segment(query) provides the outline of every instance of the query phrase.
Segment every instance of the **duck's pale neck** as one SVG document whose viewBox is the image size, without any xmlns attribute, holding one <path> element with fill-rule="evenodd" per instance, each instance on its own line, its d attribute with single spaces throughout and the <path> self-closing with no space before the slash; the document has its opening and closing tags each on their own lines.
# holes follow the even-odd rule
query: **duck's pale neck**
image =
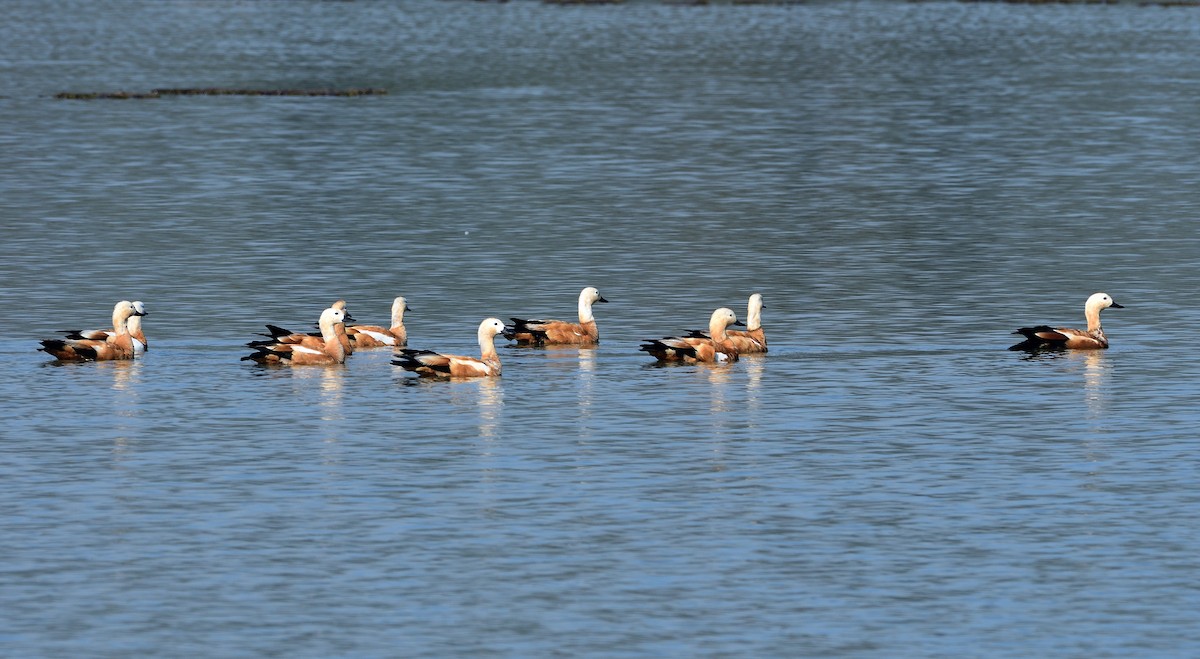
<svg viewBox="0 0 1200 659">
<path fill-rule="evenodd" d="M 713 341 L 719 343 L 725 342 L 728 338 L 727 331 L 728 323 L 723 319 L 713 319 L 710 323 L 709 331 Z"/>
<path fill-rule="evenodd" d="M 126 309 L 121 309 L 113 313 L 113 318 L 114 332 L 118 335 L 129 334 L 129 325 L 132 314 Z"/>
<path fill-rule="evenodd" d="M 753 302 L 749 305 L 747 316 L 746 327 L 746 331 L 754 331 L 761 328 L 761 303 L 757 304 Z"/>
<path fill-rule="evenodd" d="M 391 318 L 392 327 L 398 327 L 402 326 L 406 303 L 403 299 L 399 299 L 394 302 L 392 309 Z"/>
<path fill-rule="evenodd" d="M 325 352 L 339 361 L 344 360 L 346 355 L 345 348 L 340 337 L 344 332 L 344 324 L 327 318 L 322 318 L 320 322 L 320 326 L 325 344 Z"/>
<path fill-rule="evenodd" d="M 481 328 L 478 334 L 478 340 L 481 351 L 481 357 L 483 361 L 498 361 L 498 355 L 495 348 L 494 341 L 494 331 L 491 331 L 490 328 Z"/>
<path fill-rule="evenodd" d="M 134 315 L 129 318 L 126 323 L 127 329 L 131 334 L 137 334 L 141 329 L 141 316 Z"/>
<path fill-rule="evenodd" d="M 585 294 L 580 296 L 578 303 L 578 315 L 580 323 L 589 323 L 594 322 L 594 318 L 592 308 L 592 300 Z"/>
<path fill-rule="evenodd" d="M 1089 333 L 1102 332 L 1100 317 L 1101 306 L 1088 306 L 1085 310 L 1085 315 L 1087 322 L 1087 329 Z"/>
</svg>

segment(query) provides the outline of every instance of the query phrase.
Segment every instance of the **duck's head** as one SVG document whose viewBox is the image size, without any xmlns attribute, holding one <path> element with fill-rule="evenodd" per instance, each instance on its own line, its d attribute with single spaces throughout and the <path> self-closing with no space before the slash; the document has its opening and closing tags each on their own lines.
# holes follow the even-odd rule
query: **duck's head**
<svg viewBox="0 0 1200 659">
<path fill-rule="evenodd" d="M 606 303 L 609 301 L 602 296 L 597 288 L 593 287 L 586 287 L 581 293 L 581 299 L 586 301 L 589 304 L 598 302 L 602 303 Z"/>
<path fill-rule="evenodd" d="M 1086 303 L 1086 308 L 1098 310 L 1111 307 L 1114 308 L 1125 308 L 1116 302 L 1107 293 L 1097 292 L 1089 297 Z"/>
<path fill-rule="evenodd" d="M 728 308 L 720 308 L 714 311 L 710 319 L 710 329 L 720 328 L 722 329 L 729 326 L 745 326 L 742 322 L 737 320 L 735 312 Z"/>
<path fill-rule="evenodd" d="M 479 327 L 478 333 L 481 338 L 485 337 L 489 339 L 503 332 L 504 328 L 504 324 L 500 319 L 492 317 L 484 319 Z"/>
</svg>

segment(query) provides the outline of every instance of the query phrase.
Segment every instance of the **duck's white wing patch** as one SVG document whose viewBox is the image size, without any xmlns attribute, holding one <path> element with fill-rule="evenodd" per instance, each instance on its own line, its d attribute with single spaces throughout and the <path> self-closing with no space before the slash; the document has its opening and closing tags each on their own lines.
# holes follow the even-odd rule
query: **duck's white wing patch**
<svg viewBox="0 0 1200 659">
<path fill-rule="evenodd" d="M 471 358 L 460 358 L 453 359 L 459 366 L 468 368 L 473 371 L 482 375 L 486 375 L 490 373 L 491 370 L 487 364 L 481 361 Z"/>
<path fill-rule="evenodd" d="M 389 345 L 395 345 L 397 339 L 392 335 L 370 330 L 358 329 L 359 332 L 365 334 L 382 343 Z"/>
</svg>

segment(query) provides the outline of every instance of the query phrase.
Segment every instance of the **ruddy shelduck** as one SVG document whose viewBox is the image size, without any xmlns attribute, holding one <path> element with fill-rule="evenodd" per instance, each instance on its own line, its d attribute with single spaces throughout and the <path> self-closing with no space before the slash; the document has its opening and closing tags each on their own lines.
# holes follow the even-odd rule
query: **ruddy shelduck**
<svg viewBox="0 0 1200 659">
<path fill-rule="evenodd" d="M 1047 348 L 1052 349 L 1105 349 L 1109 347 L 1109 342 L 1101 326 L 1100 311 L 1106 308 L 1125 308 L 1118 304 L 1106 293 L 1099 292 L 1090 296 L 1085 303 L 1086 330 L 1070 328 L 1055 328 L 1045 325 L 1018 329 L 1013 333 L 1024 335 L 1026 340 L 1008 349 L 1030 351 Z"/>
<path fill-rule="evenodd" d="M 127 328 L 132 340 L 135 355 L 140 354 L 148 350 L 148 344 L 142 326 L 142 316 L 148 315 L 143 302 L 139 300 L 131 303 L 138 313 L 128 318 Z M 67 338 L 77 340 L 104 340 L 115 335 L 115 330 L 105 329 L 95 330 L 71 330 L 65 332 Z"/>
<path fill-rule="evenodd" d="M 271 324 L 266 325 L 268 332 L 260 335 L 268 339 L 249 342 L 247 347 L 256 348 L 277 344 L 296 344 L 317 350 L 323 350 L 325 340 L 318 324 L 318 332 L 297 332 Z M 354 320 L 345 309 L 345 300 L 339 300 L 332 304 L 330 308 L 339 311 L 343 314 L 343 322 L 335 325 L 335 331 L 342 346 L 347 356 L 353 354 L 354 346 L 347 333 L 344 322 L 350 322 Z"/>
<path fill-rule="evenodd" d="M 737 361 L 739 354 L 736 347 L 727 335 L 727 328 L 731 325 L 743 326 L 731 309 L 719 308 L 713 312 L 709 324 L 709 337 L 670 337 L 648 340 L 638 348 L 652 355 L 662 362 L 683 362 L 687 363 L 706 362 L 730 362 Z"/>
<path fill-rule="evenodd" d="M 567 321 L 512 318 L 513 324 L 505 328 L 504 335 L 507 339 L 516 341 L 518 345 L 542 346 L 547 345 L 596 345 L 599 340 L 599 333 L 592 309 L 593 303 L 604 303 L 608 302 L 595 287 L 587 287 L 581 291 L 578 301 L 578 323 L 572 323 Z"/>
<path fill-rule="evenodd" d="M 39 349 L 52 355 L 61 361 L 99 361 L 132 359 L 135 354 L 132 336 L 129 331 L 129 319 L 144 314 L 144 307 L 135 307 L 133 302 L 122 300 L 115 305 L 112 316 L 113 330 L 111 335 L 105 331 L 102 338 L 57 339 L 43 340 Z"/>
<path fill-rule="evenodd" d="M 392 346 L 397 347 L 403 347 L 407 345 L 407 336 L 406 329 L 403 323 L 404 313 L 410 310 L 404 297 L 395 297 L 391 309 L 391 326 L 387 328 L 381 326 L 361 325 L 351 325 L 346 327 L 346 331 L 355 348 L 366 348 Z"/>
<path fill-rule="evenodd" d="M 442 354 L 427 350 L 404 349 L 392 363 L 414 372 L 423 377 L 466 377 L 497 376 L 501 375 L 501 363 L 494 344 L 494 337 L 504 331 L 504 324 L 497 318 L 486 318 L 479 326 L 477 336 L 481 352 L 480 359 L 466 356 Z"/>
<path fill-rule="evenodd" d="M 322 333 L 319 346 L 310 341 L 302 340 L 295 342 L 251 342 L 256 352 L 242 358 L 243 361 L 249 360 L 264 364 L 309 365 L 330 365 L 344 363 L 347 354 L 339 336 L 344 335 L 343 325 L 345 317 L 345 311 L 331 307 L 323 310 L 318 324 Z"/>
<path fill-rule="evenodd" d="M 766 353 L 768 349 L 764 331 L 761 324 L 761 312 L 764 307 L 762 294 L 755 293 L 750 296 L 747 307 L 746 330 L 727 330 L 728 339 L 737 349 L 740 354 Z M 709 330 L 694 330 L 688 333 L 687 337 L 709 338 Z"/>
</svg>

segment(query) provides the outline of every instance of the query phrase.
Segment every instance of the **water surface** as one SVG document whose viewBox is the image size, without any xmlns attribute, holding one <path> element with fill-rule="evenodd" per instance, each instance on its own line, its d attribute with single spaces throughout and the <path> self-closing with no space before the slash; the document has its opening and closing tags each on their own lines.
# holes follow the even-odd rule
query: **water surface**
<svg viewBox="0 0 1200 659">
<path fill-rule="evenodd" d="M 1195 111 L 1200 14 L 1182 8 L 878 2 L 704 7 L 382 2 L 17 2 L 0 25 L 4 167 L 0 169 L 0 350 L 7 415 L 0 454 L 0 645 L 8 656 L 1194 656 L 1200 647 L 1195 454 L 1198 361 L 1194 354 L 1200 118 Z M 483 316 L 571 316 L 586 284 L 613 302 L 595 308 L 604 340 L 597 350 L 500 350 L 505 376 L 496 382 L 419 382 L 391 365 L 388 350 L 356 353 L 343 368 L 263 369 L 238 360 L 265 322 L 305 330 L 329 302 L 344 297 L 360 322 L 384 323 L 393 296 L 408 296 L 413 346 L 470 353 Z M 653 367 L 637 341 L 702 326 L 717 305 L 737 310 L 758 290 L 772 352 L 725 367 Z M 34 348 L 57 330 L 104 325 L 117 299 L 146 300 L 151 353 L 135 363 L 56 365 Z M 1031 356 L 1005 351 L 1022 324 L 1082 324 L 1082 300 L 1102 289 L 1127 308 L 1104 312 L 1110 351 Z M 186 87 L 387 89 L 387 96 L 351 98 L 191 97 L 136 101 L 59 101 L 54 93 Z"/>
</svg>

